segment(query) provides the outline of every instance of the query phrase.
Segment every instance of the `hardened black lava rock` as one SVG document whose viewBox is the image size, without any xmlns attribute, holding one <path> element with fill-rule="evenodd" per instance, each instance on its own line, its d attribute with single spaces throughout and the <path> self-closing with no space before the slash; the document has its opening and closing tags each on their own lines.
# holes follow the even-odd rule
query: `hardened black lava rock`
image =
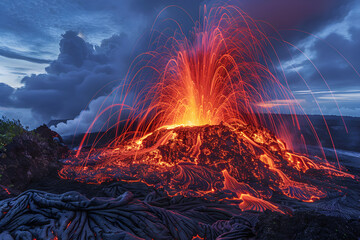
<svg viewBox="0 0 360 240">
<path fill-rule="evenodd" d="M 38 180 L 47 175 L 51 172 L 55 172 L 60 166 L 58 160 L 66 155 L 69 149 L 62 143 L 62 139 L 56 132 L 52 131 L 45 125 L 43 125 L 33 131 L 25 131 L 19 135 L 13 138 L 12 142 L 6 145 L 6 149 L 0 155 L 0 183 L 1 187 L 0 192 L 0 198 L 5 198 L 25 190 L 30 182 Z"/>
<path fill-rule="evenodd" d="M 326 216 L 309 210 L 307 211 L 295 212 L 294 216 L 280 214 L 273 212 L 267 212 L 261 215 L 255 229 L 256 233 L 256 239 L 268 240 L 283 239 L 292 239 L 296 240 L 307 239 L 311 240 L 332 239 L 354 240 L 359 239 L 360 233 L 360 219 L 349 219 L 332 216 Z"/>
<path fill-rule="evenodd" d="M 197 236 L 201 239 L 245 239 L 254 236 L 251 226 L 251 222 L 240 216 L 235 216 L 230 213 L 229 205 L 223 210 L 219 209 L 220 204 L 197 202 L 192 199 L 179 199 L 171 202 L 169 206 L 163 198 L 156 198 L 157 204 L 136 199 L 131 192 L 126 192 L 116 197 L 98 198 L 89 199 L 75 191 L 62 194 L 53 194 L 31 190 L 23 193 L 17 197 L 0 201 L 0 239 L 7 239 L 11 240 L 18 239 L 31 240 L 54 239 L 63 240 L 70 239 L 77 240 L 88 239 L 92 240 L 99 239 L 105 240 L 116 239 L 130 240 L 149 239 L 170 240 L 174 239 L 183 240 L 192 239 Z"/>
</svg>

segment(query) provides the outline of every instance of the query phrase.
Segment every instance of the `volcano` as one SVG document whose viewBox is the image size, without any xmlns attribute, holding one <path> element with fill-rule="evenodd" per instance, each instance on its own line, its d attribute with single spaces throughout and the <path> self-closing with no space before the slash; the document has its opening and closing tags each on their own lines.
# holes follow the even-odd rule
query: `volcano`
<svg viewBox="0 0 360 240">
<path fill-rule="evenodd" d="M 61 170 L 60 175 L 65 178 L 74 178 L 82 181 L 98 183 L 106 181 L 120 180 L 132 182 L 136 181 L 143 182 L 151 186 L 165 189 L 169 196 L 183 195 L 197 197 L 217 195 L 221 192 L 224 198 L 241 200 L 239 207 L 244 210 L 264 211 L 268 209 L 285 213 L 280 207 L 269 202 L 272 197 L 273 193 L 284 195 L 289 198 L 310 202 L 326 197 L 328 192 L 341 194 L 341 187 L 337 186 L 329 181 L 324 180 L 324 176 L 355 178 L 352 174 L 346 172 L 345 169 L 339 170 L 333 165 L 324 160 L 295 153 L 287 149 L 285 144 L 269 131 L 264 128 L 259 128 L 249 125 L 230 125 L 222 123 L 218 125 L 190 126 L 171 126 L 163 127 L 139 139 L 133 141 L 126 145 L 106 149 L 96 154 L 92 152 L 92 158 L 87 161 L 86 165 L 80 160 L 80 166 L 76 166 L 77 159 L 69 160 L 67 165 Z"/>
<path fill-rule="evenodd" d="M 204 12 L 187 35 L 180 23 L 172 18 L 175 30 L 169 34 L 169 25 L 162 21 L 166 25 L 162 27 L 154 23 L 150 50 L 138 56 L 131 65 L 123 84 L 113 89 L 107 98 L 114 98 L 112 105 L 102 106 L 73 156 L 65 161 L 65 166 L 58 172 L 61 178 L 85 183 L 100 184 L 114 181 L 141 184 L 154 189 L 154 193 L 145 197 L 145 201 L 163 198 L 193 198 L 225 204 L 243 212 L 273 212 L 277 214 L 289 215 L 306 204 L 314 204 L 331 199 L 333 208 L 352 217 L 358 210 L 350 206 L 353 199 L 340 204 L 337 200 L 349 192 L 341 181 L 358 179 L 340 164 L 328 124 L 323 117 L 324 123 L 335 153 L 335 162 L 328 162 L 315 128 L 305 114 L 306 131 L 310 131 L 322 156 L 293 152 L 295 142 L 291 139 L 298 139 L 304 149 L 308 148 L 297 116 L 303 109 L 292 92 L 285 74 L 271 39 L 282 39 L 278 35 L 272 36 L 238 7 L 230 5 L 215 5 L 210 8 L 204 7 Z M 86 147 L 95 124 L 99 124 L 104 134 L 99 133 L 90 147 Z M 111 129 L 115 129 L 115 136 L 104 146 L 96 145 Z M 280 114 L 275 114 L 283 111 L 290 114 L 292 120 L 286 123 Z M 202 237 L 213 239 L 203 232 Z"/>
</svg>

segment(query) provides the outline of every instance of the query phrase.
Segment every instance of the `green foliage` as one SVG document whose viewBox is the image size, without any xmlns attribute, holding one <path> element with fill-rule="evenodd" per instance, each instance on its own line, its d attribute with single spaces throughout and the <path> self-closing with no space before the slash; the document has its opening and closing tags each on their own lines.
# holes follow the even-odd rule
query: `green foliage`
<svg viewBox="0 0 360 240">
<path fill-rule="evenodd" d="M 16 119 L 10 120 L 3 116 L 1 120 L 0 118 L 0 151 L 5 151 L 5 146 L 11 142 L 14 137 L 24 132 L 25 130 L 19 120 L 14 120 Z"/>
</svg>

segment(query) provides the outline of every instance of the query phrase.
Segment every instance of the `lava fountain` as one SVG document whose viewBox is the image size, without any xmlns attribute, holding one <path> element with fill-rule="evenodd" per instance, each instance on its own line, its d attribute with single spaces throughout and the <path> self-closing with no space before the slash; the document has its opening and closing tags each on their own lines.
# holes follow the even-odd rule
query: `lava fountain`
<svg viewBox="0 0 360 240">
<path fill-rule="evenodd" d="M 326 197 L 329 190 L 341 193 L 342 189 L 331 182 L 330 178 L 356 178 L 343 168 L 329 163 L 325 157 L 313 157 L 295 152 L 288 147 L 291 143 L 290 138 L 300 127 L 296 113 L 302 110 L 288 87 L 285 74 L 278 70 L 282 63 L 272 61 L 277 56 L 269 37 L 256 22 L 235 6 L 219 6 L 208 9 L 204 8 L 204 15 L 194 25 L 190 34 L 184 34 L 181 24 L 173 20 L 169 20 L 178 27 L 169 36 L 167 27 L 162 31 L 154 31 L 150 51 L 142 54 L 135 59 L 130 68 L 124 83 L 112 91 L 122 96 L 114 104 L 101 109 L 84 137 L 76 154 L 60 172 L 60 177 L 95 183 L 114 180 L 131 181 L 140 181 L 158 188 L 163 188 L 169 196 L 177 195 L 206 197 L 214 196 L 218 199 L 230 199 L 240 201 L 239 207 L 243 210 L 263 211 L 266 209 L 286 213 L 286 208 L 270 202 L 274 195 L 310 202 Z M 84 148 L 94 125 L 105 115 L 110 116 L 104 127 L 116 129 L 116 137 L 105 147 Z M 281 115 L 272 113 L 284 106 L 291 115 L 292 126 L 288 127 Z M 309 126 L 321 147 L 320 141 L 310 121 Z M 267 107 L 275 99 L 282 104 Z M 301 135 L 297 138 L 304 140 Z M 104 136 L 99 135 L 97 140 Z"/>
</svg>

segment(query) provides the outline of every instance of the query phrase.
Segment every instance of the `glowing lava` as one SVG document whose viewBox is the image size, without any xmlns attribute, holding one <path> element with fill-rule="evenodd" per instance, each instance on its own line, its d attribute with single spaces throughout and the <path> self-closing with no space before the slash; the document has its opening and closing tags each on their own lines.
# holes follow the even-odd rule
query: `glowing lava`
<svg viewBox="0 0 360 240">
<path fill-rule="evenodd" d="M 296 199 L 309 202 L 326 197 L 326 186 L 337 188 L 328 182 L 320 187 L 313 183 L 323 182 L 323 176 L 355 177 L 336 168 L 325 160 L 321 160 L 295 153 L 287 148 L 285 143 L 276 136 L 290 136 L 291 129 L 286 128 L 281 116 L 272 114 L 266 103 L 276 99 L 284 106 L 288 101 L 287 109 L 292 115 L 293 128 L 300 129 L 295 111 L 300 108 L 287 86 L 286 79 L 281 84 L 277 68 L 278 63 L 273 63 L 268 49 L 273 49 L 269 38 L 254 21 L 235 6 L 213 7 L 203 15 L 202 21 L 196 22 L 190 37 L 183 34 L 181 27 L 170 36 L 166 36 L 165 31 L 159 33 L 153 42 L 153 50 L 139 56 L 130 68 L 126 83 L 113 91 L 122 93 L 121 103 L 102 109 L 89 130 L 100 117 L 109 111 L 116 118 L 115 129 L 125 122 L 120 133 L 107 147 L 99 149 L 94 147 L 87 151 L 82 151 L 82 147 L 86 143 L 88 135 L 84 137 L 73 164 L 65 166 L 60 173 L 62 177 L 97 183 L 114 180 L 133 181 L 141 181 L 156 187 L 162 187 L 171 195 L 203 196 L 223 192 L 226 198 L 238 199 L 242 201 L 239 206 L 243 210 L 252 210 L 263 211 L 267 209 L 285 213 L 280 207 L 268 201 L 274 192 Z M 275 135 L 266 129 L 265 125 L 273 129 Z M 136 97 L 128 97 L 136 91 Z M 314 130 L 315 138 L 320 142 Z M 76 164 L 77 159 L 83 160 Z M 263 115 L 264 110 L 268 119 Z M 309 128 L 314 129 L 310 123 Z"/>
</svg>

